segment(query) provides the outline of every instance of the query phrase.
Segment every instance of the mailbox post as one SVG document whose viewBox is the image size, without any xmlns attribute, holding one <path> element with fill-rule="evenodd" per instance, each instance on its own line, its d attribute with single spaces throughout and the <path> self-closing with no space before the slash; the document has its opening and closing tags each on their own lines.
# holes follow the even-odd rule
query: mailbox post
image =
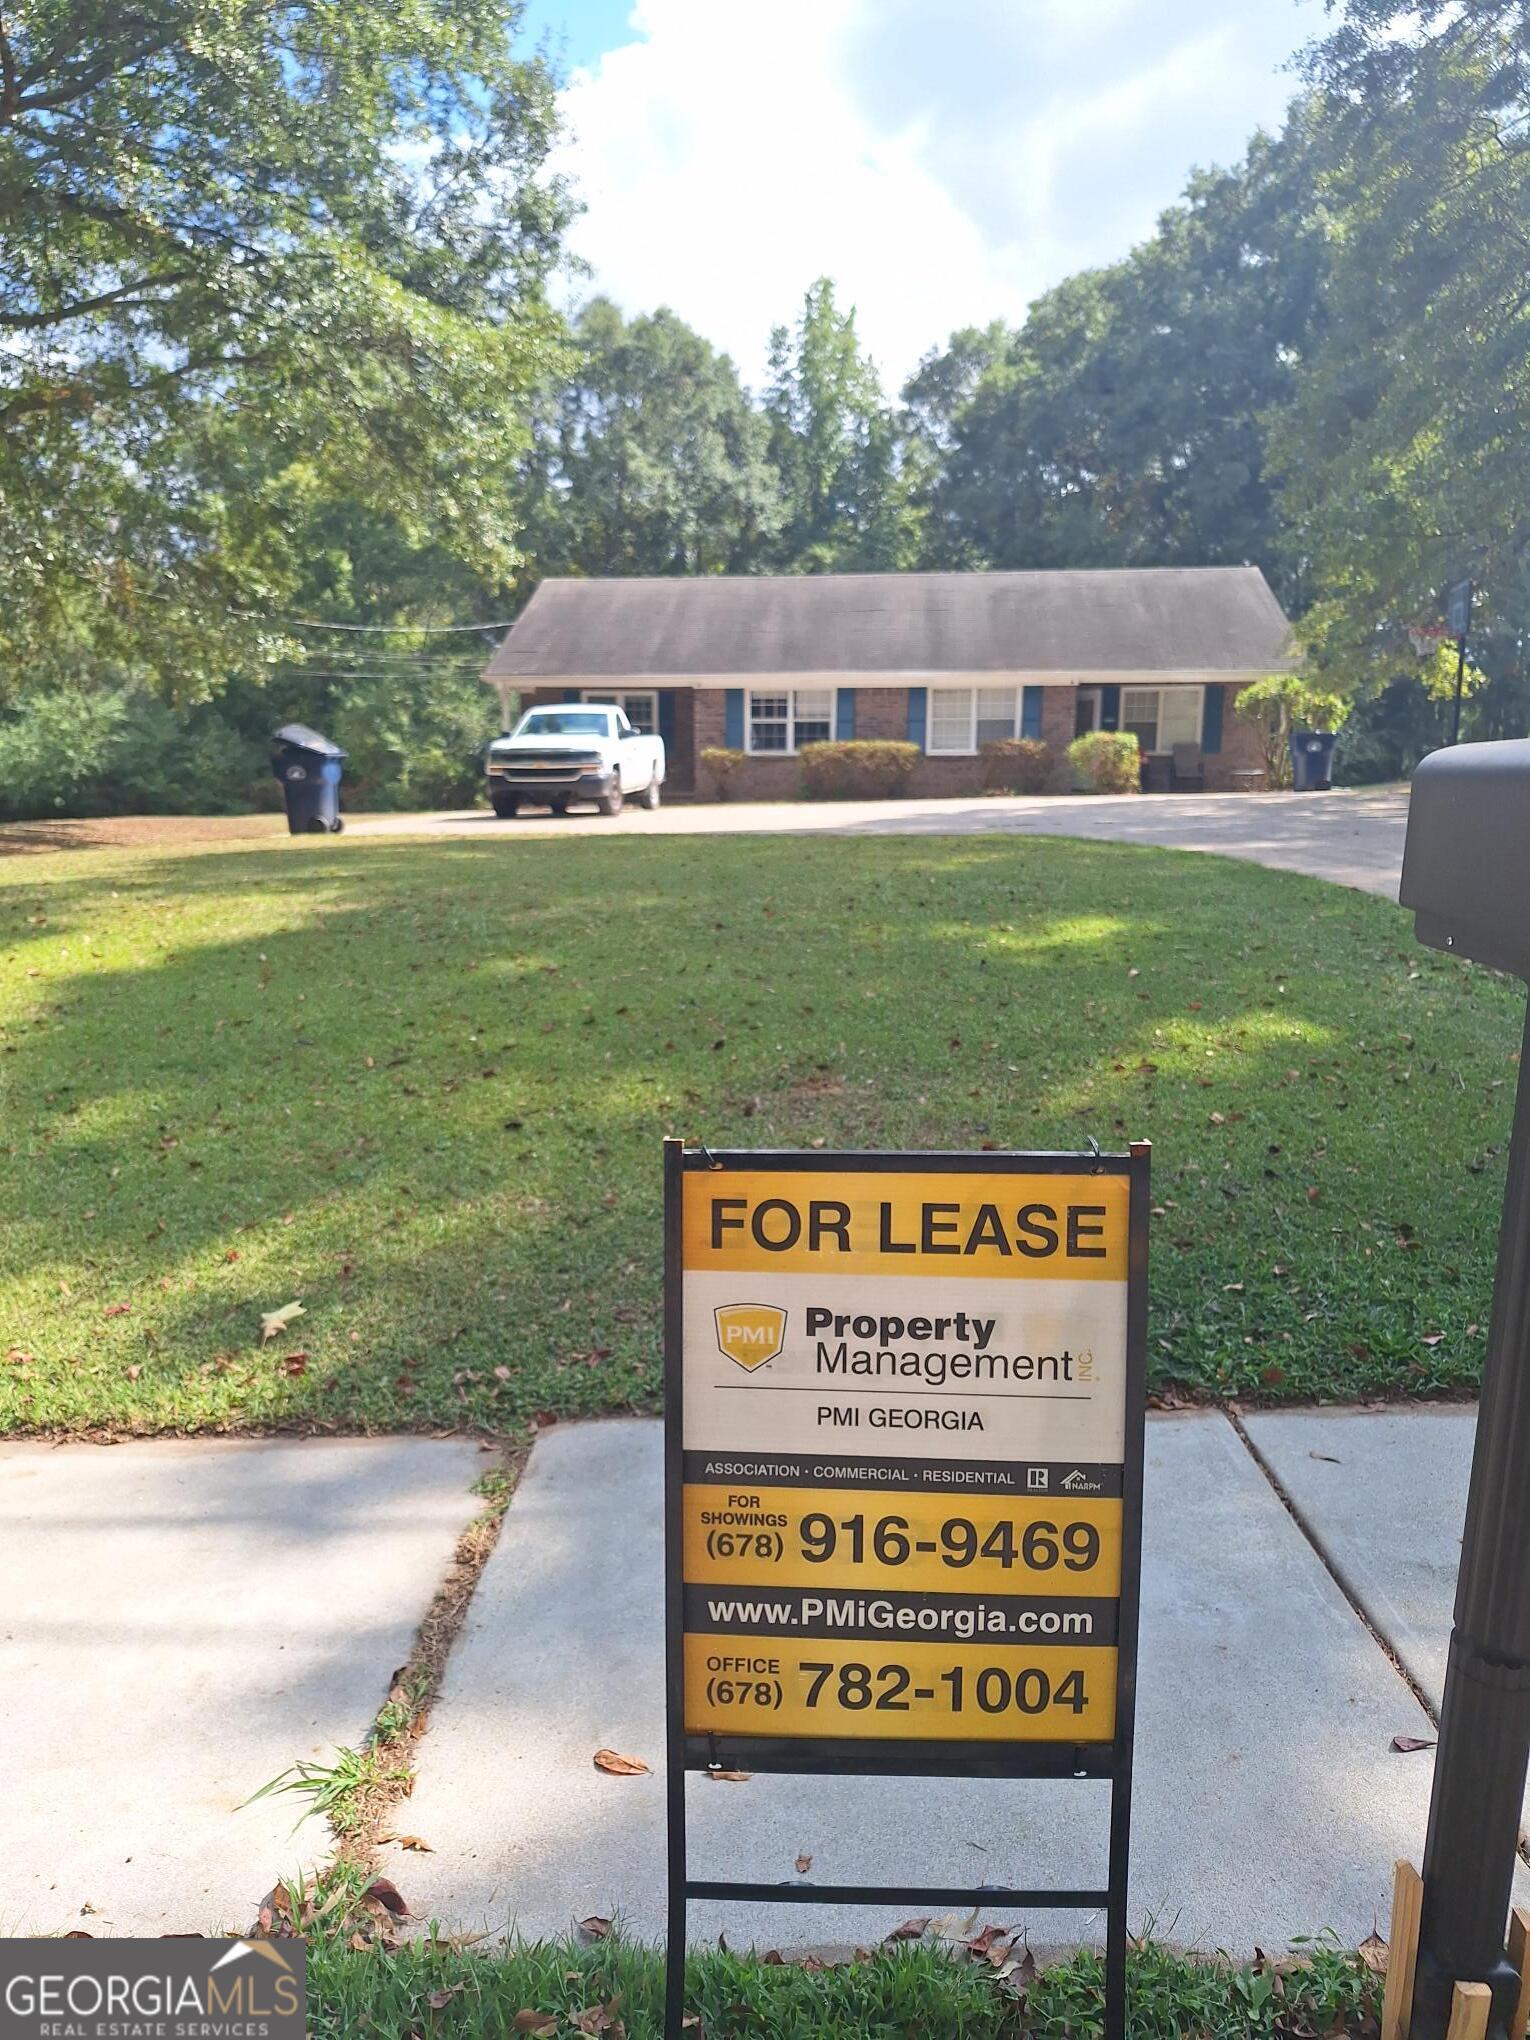
<svg viewBox="0 0 1530 2040">
<path fill-rule="evenodd" d="M 1530 1737 L 1530 1032 L 1526 1029 L 1511 1141 L 1488 1347 L 1484 1369 L 1425 1853 L 1412 2040 L 1445 2040 L 1456 1981 L 1486 1983 L 1494 1994 L 1490 2034 L 1506 2034 L 1518 1993 L 1518 1977 L 1504 1950 Z M 1530 740 L 1478 744 L 1435 752 L 1414 775 L 1400 893 L 1421 941 L 1530 981 Z"/>
</svg>

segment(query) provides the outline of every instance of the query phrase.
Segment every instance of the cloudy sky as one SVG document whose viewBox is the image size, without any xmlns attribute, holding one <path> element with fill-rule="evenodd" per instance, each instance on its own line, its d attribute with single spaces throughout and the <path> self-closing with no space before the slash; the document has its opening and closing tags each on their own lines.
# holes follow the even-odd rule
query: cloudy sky
<svg viewBox="0 0 1530 2040">
<path fill-rule="evenodd" d="M 629 311 L 669 304 L 760 381 L 770 326 L 793 316 L 806 286 L 821 273 L 834 277 L 890 387 L 956 326 L 1021 316 L 1029 297 L 1077 268 L 1120 255 L 1146 234 L 1194 165 L 1235 160 L 1255 126 L 1276 123 L 1296 81 L 1283 66 L 1324 20 L 1321 0 L 529 0 L 526 27 L 564 59 L 569 140 L 562 159 L 588 206 L 572 240 L 600 287 Z"/>
</svg>

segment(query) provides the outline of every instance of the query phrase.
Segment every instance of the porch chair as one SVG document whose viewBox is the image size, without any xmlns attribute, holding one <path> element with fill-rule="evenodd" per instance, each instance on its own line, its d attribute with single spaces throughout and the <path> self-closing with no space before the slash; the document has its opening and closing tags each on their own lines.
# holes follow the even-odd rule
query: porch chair
<svg viewBox="0 0 1530 2040">
<path fill-rule="evenodd" d="M 1198 743 L 1175 743 L 1172 748 L 1171 778 L 1172 790 L 1205 791 L 1205 768 L 1203 754 Z"/>
</svg>

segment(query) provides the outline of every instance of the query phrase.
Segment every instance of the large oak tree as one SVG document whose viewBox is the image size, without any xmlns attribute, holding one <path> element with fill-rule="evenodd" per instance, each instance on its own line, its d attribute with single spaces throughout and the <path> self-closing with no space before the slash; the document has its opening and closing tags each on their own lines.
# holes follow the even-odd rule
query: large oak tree
<svg viewBox="0 0 1530 2040">
<path fill-rule="evenodd" d="M 222 659 L 259 662 L 283 643 L 237 613 L 280 602 L 279 548 L 251 545 L 231 439 L 260 445 L 265 470 L 301 458 L 336 496 L 350 495 L 488 576 L 505 577 L 516 563 L 510 505 L 532 394 L 557 364 L 559 326 L 544 297 L 570 206 L 545 166 L 556 125 L 553 81 L 542 61 L 516 55 L 502 0 L 7 0 L 0 12 L 0 509 L 8 539 L 0 559 L 0 658 L 8 673 L 122 652 L 170 691 L 206 688 Z"/>
</svg>

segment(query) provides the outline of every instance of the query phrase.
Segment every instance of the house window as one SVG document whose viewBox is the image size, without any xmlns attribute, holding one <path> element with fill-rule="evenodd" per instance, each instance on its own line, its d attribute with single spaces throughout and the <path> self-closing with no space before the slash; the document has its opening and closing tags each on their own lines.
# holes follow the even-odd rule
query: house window
<svg viewBox="0 0 1530 2040">
<path fill-rule="evenodd" d="M 1200 744 L 1204 690 L 1196 685 L 1158 688 L 1123 688 L 1121 699 L 1120 729 L 1136 735 L 1142 753 L 1170 753 L 1176 744 Z"/>
<path fill-rule="evenodd" d="M 930 690 L 927 729 L 927 749 L 931 754 L 968 755 L 976 753 L 985 742 L 1015 737 L 1019 730 L 1020 690 L 1014 687 L 940 688 Z"/>
<path fill-rule="evenodd" d="M 594 692 L 586 690 L 582 697 L 584 702 L 617 706 L 623 710 L 632 728 L 636 733 L 649 736 L 658 735 L 658 696 L 653 690 Z"/>
<path fill-rule="evenodd" d="M 748 695 L 747 749 L 754 754 L 791 755 L 810 744 L 828 741 L 833 737 L 835 718 L 835 690 L 828 687 L 767 692 L 751 690 Z"/>
</svg>

